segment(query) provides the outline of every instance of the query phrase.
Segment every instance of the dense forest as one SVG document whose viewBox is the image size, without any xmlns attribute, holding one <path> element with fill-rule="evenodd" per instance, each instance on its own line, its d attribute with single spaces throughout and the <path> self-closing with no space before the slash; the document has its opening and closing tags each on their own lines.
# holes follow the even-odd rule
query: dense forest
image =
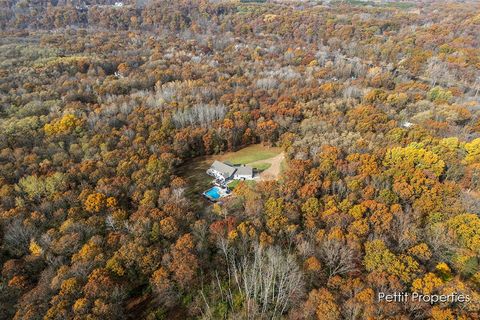
<svg viewBox="0 0 480 320">
<path fill-rule="evenodd" d="M 0 319 L 436 319 L 480 319 L 480 3 L 476 1 L 369 1 L 210 1 L 206 0 L 84 1 L 1 0 L 0 5 Z M 279 180 L 239 183 L 224 202 L 214 204 L 188 194 L 189 181 L 177 169 L 200 156 L 219 154 L 259 143 L 282 148 L 287 160 Z M 469 302 L 421 302 L 389 303 L 377 299 L 379 292 L 415 292 L 423 294 L 462 294 L 470 297 Z"/>
</svg>

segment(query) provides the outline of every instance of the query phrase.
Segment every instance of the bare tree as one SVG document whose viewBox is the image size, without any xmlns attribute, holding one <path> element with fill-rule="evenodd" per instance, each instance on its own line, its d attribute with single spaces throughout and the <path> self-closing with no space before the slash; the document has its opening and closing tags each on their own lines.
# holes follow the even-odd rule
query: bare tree
<svg viewBox="0 0 480 320">
<path fill-rule="evenodd" d="M 445 227 L 440 224 L 435 224 L 426 230 L 426 240 L 428 245 L 431 250 L 433 255 L 433 259 L 437 261 L 448 261 L 451 255 L 451 253 L 455 251 L 455 247 L 453 246 L 451 238 L 448 235 L 445 229 Z"/>
<path fill-rule="evenodd" d="M 431 79 L 432 86 L 435 86 L 439 82 L 446 84 L 449 84 L 454 81 L 453 77 L 449 72 L 447 64 L 436 57 L 431 57 L 428 61 L 426 72 L 427 77 Z"/>
<path fill-rule="evenodd" d="M 256 87 L 260 89 L 268 90 L 277 88 L 278 86 L 278 82 L 275 78 L 271 77 L 266 78 L 258 79 L 256 83 Z"/>
<path fill-rule="evenodd" d="M 192 108 L 177 111 L 172 118 L 173 122 L 177 128 L 180 128 L 190 126 L 194 127 L 198 126 L 205 127 L 210 127 L 215 121 L 222 120 L 227 112 L 227 108 L 223 105 L 214 105 L 214 106 L 203 104 L 193 106 Z"/>
<path fill-rule="evenodd" d="M 474 194 L 476 193 L 469 190 L 462 190 L 460 194 L 460 196 L 462 203 L 465 208 L 466 212 L 477 213 L 475 214 L 480 214 L 480 199 Z"/>
<path fill-rule="evenodd" d="M 412 211 L 411 207 L 406 207 L 403 213 L 394 215 L 391 231 L 391 235 L 396 243 L 396 247 L 400 250 L 406 250 L 418 241 L 418 235 L 419 231 L 415 223 L 415 217 L 419 214 Z"/>
<path fill-rule="evenodd" d="M 329 278 L 336 275 L 340 275 L 348 273 L 354 271 L 356 267 L 355 265 L 354 250 L 342 241 L 337 240 L 333 239 L 333 240 L 328 239 L 323 242 L 320 251 L 321 256 L 324 261 L 327 268 Z"/>
<path fill-rule="evenodd" d="M 230 286 L 226 289 L 222 287 L 217 273 L 217 286 L 222 300 L 228 303 L 233 312 L 241 312 L 246 319 L 278 319 L 300 300 L 304 293 L 304 283 L 302 273 L 293 255 L 289 254 L 284 254 L 280 248 L 276 247 L 265 248 L 255 243 L 252 252 L 240 254 L 228 248 L 225 242 L 221 246 L 227 261 L 227 269 Z M 242 310 L 235 310 L 234 291 L 238 292 L 244 300 Z M 212 318 L 210 306 L 205 296 L 203 296 L 205 307 L 204 314 L 205 318 Z"/>
<path fill-rule="evenodd" d="M 4 242 L 6 247 L 15 255 L 22 255 L 28 252 L 29 244 L 31 239 L 34 235 L 33 231 L 25 226 L 20 219 L 16 219 L 8 225 L 5 228 Z"/>
<path fill-rule="evenodd" d="M 480 76 L 477 76 L 474 83 L 473 88 L 475 91 L 475 96 L 476 98 L 480 90 Z"/>
<path fill-rule="evenodd" d="M 277 318 L 290 308 L 298 298 L 302 295 L 303 289 L 303 285 L 302 274 L 292 254 L 284 255 L 279 248 L 271 247 L 266 249 L 258 245 L 255 245 L 252 256 L 245 256 L 238 262 L 234 260 L 231 261 L 234 280 L 239 290 L 245 298 L 245 311 L 248 319 L 262 319 L 266 318 L 273 319 Z"/>
</svg>

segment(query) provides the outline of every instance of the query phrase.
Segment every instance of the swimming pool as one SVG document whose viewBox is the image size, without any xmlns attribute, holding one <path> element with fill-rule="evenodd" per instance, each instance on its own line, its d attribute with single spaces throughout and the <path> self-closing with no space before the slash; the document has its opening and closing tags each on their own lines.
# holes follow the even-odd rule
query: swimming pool
<svg viewBox="0 0 480 320">
<path fill-rule="evenodd" d="M 215 186 L 204 192 L 204 195 L 211 199 L 212 200 L 216 200 L 220 198 L 221 196 L 220 192 L 220 188 Z"/>
</svg>

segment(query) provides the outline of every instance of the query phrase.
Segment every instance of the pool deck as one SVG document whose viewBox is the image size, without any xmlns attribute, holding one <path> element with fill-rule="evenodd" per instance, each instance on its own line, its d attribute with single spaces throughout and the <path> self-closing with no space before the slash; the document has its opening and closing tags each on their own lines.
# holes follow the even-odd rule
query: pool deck
<svg viewBox="0 0 480 320">
<path fill-rule="evenodd" d="M 227 188 L 223 188 L 219 186 L 213 186 L 201 194 L 209 200 L 213 202 L 216 202 L 225 197 L 229 196 L 230 194 L 229 189 Z M 217 189 L 217 194 L 220 196 L 217 198 L 213 197 L 207 193 L 213 189 Z"/>
</svg>

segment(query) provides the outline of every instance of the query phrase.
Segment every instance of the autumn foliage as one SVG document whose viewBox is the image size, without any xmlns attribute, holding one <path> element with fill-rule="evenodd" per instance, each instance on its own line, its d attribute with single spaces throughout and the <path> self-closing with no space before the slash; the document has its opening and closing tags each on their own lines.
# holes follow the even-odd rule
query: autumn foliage
<svg viewBox="0 0 480 320">
<path fill-rule="evenodd" d="M 0 319 L 478 319 L 480 315 L 480 120 L 479 107 L 480 86 L 479 1 L 172 1 L 25 1 L 0 0 Z M 282 150 L 285 160 L 278 164 L 279 178 L 238 182 L 231 195 L 212 205 L 197 192 L 211 183 L 204 167 L 225 152 L 234 152 L 254 143 L 261 150 Z M 377 301 L 378 292 L 461 293 L 471 296 L 471 304 L 387 303 Z"/>
</svg>

